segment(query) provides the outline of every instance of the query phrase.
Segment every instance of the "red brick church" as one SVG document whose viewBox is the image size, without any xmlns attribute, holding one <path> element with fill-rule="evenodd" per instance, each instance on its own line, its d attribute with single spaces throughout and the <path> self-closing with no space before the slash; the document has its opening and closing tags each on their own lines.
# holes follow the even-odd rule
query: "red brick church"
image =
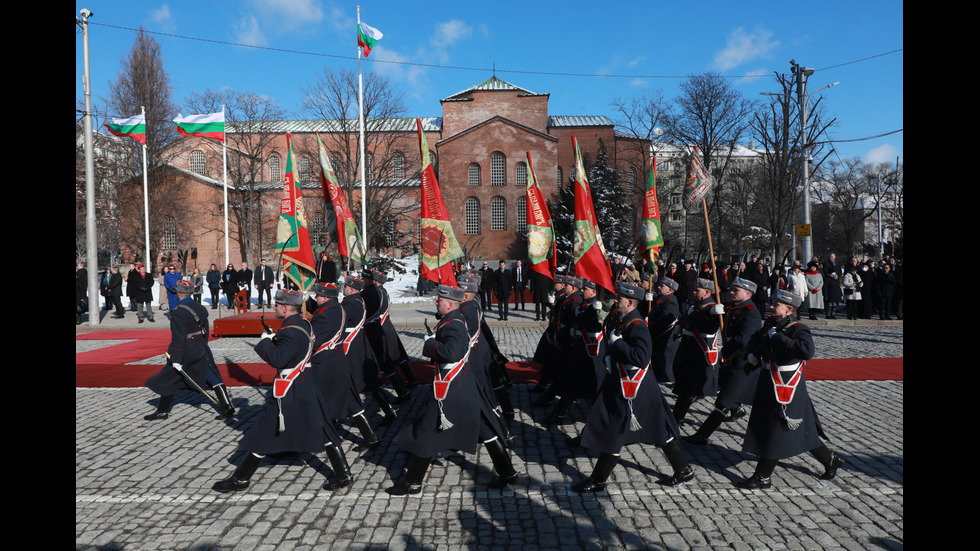
<svg viewBox="0 0 980 551">
<path fill-rule="evenodd" d="M 630 197 L 641 197 L 645 172 L 649 169 L 649 142 L 618 133 L 609 117 L 598 115 L 550 115 L 548 105 L 550 94 L 533 92 L 494 77 L 442 99 L 442 117 L 421 118 L 445 203 L 456 235 L 470 260 L 525 259 L 525 191 L 528 174 L 526 152 L 530 152 L 535 176 L 547 197 L 557 197 L 558 182 L 567 181 L 574 171 L 573 134 L 586 158 L 593 159 L 604 146 L 610 166 L 617 169 Z M 275 234 L 286 161 L 286 131 L 292 133 L 314 248 L 336 254 L 336 244 L 327 228 L 332 215 L 324 206 L 315 135 L 319 131 L 343 186 L 346 162 L 349 174 L 358 175 L 356 121 L 300 120 L 277 121 L 257 172 L 248 187 L 252 192 L 249 202 L 229 191 L 230 262 L 237 266 L 244 260 L 251 266 L 263 259 L 274 260 Z M 371 136 L 366 157 L 369 192 L 368 211 L 370 249 L 401 257 L 418 252 L 420 159 L 415 118 L 368 120 L 367 125 Z M 169 166 L 175 184 L 182 189 L 183 216 L 167 218 L 158 251 L 164 256 L 179 249 L 197 249 L 197 265 L 204 271 L 213 262 L 222 270 L 225 258 L 221 144 L 204 138 L 184 137 L 175 144 L 175 155 Z M 254 230 L 251 259 L 247 253 L 235 209 L 258 207 L 260 225 Z M 229 121 L 227 156 L 245 155 L 234 134 L 243 130 Z M 350 205 L 360 226 L 360 180 L 356 176 Z M 229 186 L 236 186 L 229 173 Z"/>
</svg>

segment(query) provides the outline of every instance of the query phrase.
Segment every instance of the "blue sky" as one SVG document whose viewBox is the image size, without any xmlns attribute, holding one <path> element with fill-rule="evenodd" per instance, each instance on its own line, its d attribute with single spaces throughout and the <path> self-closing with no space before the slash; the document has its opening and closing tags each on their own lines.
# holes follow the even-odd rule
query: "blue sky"
<svg viewBox="0 0 980 551">
<path fill-rule="evenodd" d="M 385 34 L 363 65 L 364 72 L 381 72 L 404 92 L 409 116 L 441 116 L 439 100 L 491 77 L 495 65 L 497 77 L 537 93 L 550 93 L 549 107 L 551 115 L 605 115 L 616 118 L 611 101 L 658 91 L 672 99 L 687 76 L 712 70 L 730 78 L 733 85 L 748 98 L 764 100 L 758 93 L 775 90 L 774 72 L 789 73 L 791 59 L 816 70 L 808 82 L 810 92 L 835 81 L 841 84 L 820 92 L 828 115 L 838 119 L 830 134 L 841 157 L 860 157 L 867 161 L 894 163 L 903 153 L 903 3 L 899 1 L 819 2 L 806 5 L 793 2 L 725 2 L 706 0 L 697 3 L 634 1 L 607 4 L 595 2 L 520 2 L 504 0 L 493 3 L 446 1 L 410 2 L 361 0 L 361 19 Z M 327 68 L 356 69 L 356 3 L 316 0 L 169 1 L 76 0 L 76 18 L 83 7 L 92 11 L 90 34 L 92 91 L 97 108 L 120 69 L 119 59 L 133 46 L 134 30 L 142 25 L 160 42 L 178 106 L 192 93 L 225 87 L 268 95 L 301 118 L 302 91 Z M 82 38 L 76 26 L 76 100 L 82 99 Z"/>
</svg>

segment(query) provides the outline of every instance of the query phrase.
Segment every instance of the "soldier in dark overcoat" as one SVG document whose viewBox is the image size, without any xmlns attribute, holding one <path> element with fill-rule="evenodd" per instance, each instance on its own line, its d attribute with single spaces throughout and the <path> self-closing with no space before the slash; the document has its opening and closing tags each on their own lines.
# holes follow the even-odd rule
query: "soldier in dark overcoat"
<svg viewBox="0 0 980 551">
<path fill-rule="evenodd" d="M 399 402 L 407 400 L 410 389 L 406 381 L 418 382 L 410 368 L 407 355 L 389 316 L 390 298 L 383 285 L 387 280 L 386 275 L 376 270 L 364 269 L 362 275 L 365 285 L 361 295 L 364 300 L 367 316 L 364 329 L 369 343 L 375 354 L 381 370 L 392 384 Z M 404 375 L 398 372 L 399 367 L 403 370 Z"/>
<path fill-rule="evenodd" d="M 675 419 L 679 422 L 683 420 L 692 404 L 700 397 L 716 396 L 717 390 L 717 366 L 719 354 L 720 333 L 720 317 L 725 309 L 713 299 L 714 283 L 710 280 L 698 278 L 694 292 L 695 302 L 681 322 L 682 327 L 680 342 L 673 366 L 675 378 L 673 390 L 677 397 L 673 411 Z"/>
<path fill-rule="evenodd" d="M 456 450 L 472 454 L 476 453 L 478 444 L 483 441 L 497 473 L 497 478 L 492 485 L 499 488 L 513 482 L 517 476 L 502 440 L 504 435 L 496 431 L 492 411 L 487 411 L 486 404 L 480 393 L 477 374 L 470 370 L 471 337 L 458 304 L 465 298 L 462 288 L 439 285 L 436 305 L 439 321 L 433 334 L 426 336 L 422 353 L 433 360 L 435 369 L 432 393 L 427 393 L 427 398 L 418 417 L 395 438 L 396 443 L 411 454 L 406 476 L 389 491 L 393 495 L 420 494 L 427 469 L 434 456 L 443 451 Z"/>
<path fill-rule="evenodd" d="M 258 420 L 239 441 L 240 447 L 247 453 L 230 478 L 214 483 L 213 489 L 222 493 L 242 490 L 248 487 L 250 479 L 267 454 L 290 452 L 304 452 L 317 453 L 324 449 L 333 469 L 334 480 L 325 484 L 324 489 L 338 489 L 350 486 L 354 480 L 340 446 L 341 440 L 328 416 L 328 406 L 315 377 L 310 371 L 314 340 L 311 323 L 302 316 L 303 292 L 278 289 L 275 295 L 275 313 L 282 323 L 277 333 L 266 331 L 253 349 L 262 359 L 278 372 Z"/>
<path fill-rule="evenodd" d="M 214 361 L 208 344 L 209 330 L 207 309 L 192 299 L 194 284 L 189 281 L 178 281 L 175 285 L 178 302 L 170 315 L 171 341 L 167 352 L 168 364 L 156 375 L 145 381 L 148 388 L 161 396 L 155 412 L 143 418 L 147 420 L 167 420 L 176 390 L 188 390 L 203 393 L 205 388 L 211 388 L 217 396 L 219 414 L 217 419 L 225 421 L 235 413 L 230 396 Z"/>
<path fill-rule="evenodd" d="M 641 287 L 621 282 L 617 289 L 617 309 L 620 314 L 614 327 L 607 325 L 608 336 L 607 355 L 611 373 L 606 376 L 599 396 L 593 406 L 581 435 L 581 446 L 600 453 L 591 476 L 572 487 L 576 492 L 592 492 L 604 490 L 607 479 L 618 462 L 622 447 L 634 443 L 652 444 L 661 447 L 675 473 L 662 483 L 673 486 L 693 479 L 694 473 L 686 458 L 678 439 L 680 433 L 650 366 L 652 343 L 647 325 L 636 308 L 645 295 Z"/>
<path fill-rule="evenodd" d="M 327 419 L 340 420 L 352 417 L 364 441 L 365 447 L 369 449 L 377 447 L 380 442 L 375 432 L 364 414 L 363 402 L 356 390 L 348 361 L 343 349 L 343 342 L 346 331 L 346 316 L 342 306 L 338 300 L 340 289 L 333 283 L 321 283 L 313 286 L 312 290 L 316 299 L 317 307 L 311 320 L 315 337 L 313 354 L 311 363 L 328 407 Z"/>
<path fill-rule="evenodd" d="M 742 404 L 751 404 L 755 394 L 758 372 L 745 370 L 749 341 L 762 325 L 762 315 L 756 308 L 752 298 L 756 290 L 756 284 L 752 281 L 742 278 L 735 278 L 730 289 L 731 300 L 725 308 L 724 330 L 725 338 L 721 351 L 721 364 L 719 368 L 719 389 L 714 409 L 695 434 L 685 438 L 686 442 L 698 445 L 706 445 L 708 438 L 725 420 L 735 420 L 747 414 Z"/>
<path fill-rule="evenodd" d="M 814 345 L 809 327 L 791 319 L 803 301 L 800 296 L 785 290 L 774 290 L 770 316 L 762 327 L 750 340 L 747 361 L 751 368 L 761 367 L 742 451 L 758 456 L 759 461 L 752 476 L 735 485 L 744 489 L 762 489 L 771 487 L 771 476 L 778 461 L 809 451 L 824 467 L 823 480 L 832 480 L 844 462 L 837 453 L 828 449 L 820 437 L 826 438 L 808 393 L 803 373 L 805 362 L 814 356 Z"/>
<path fill-rule="evenodd" d="M 562 366 L 552 387 L 554 394 L 560 397 L 559 401 L 544 420 L 545 424 L 555 424 L 563 421 L 569 409 L 576 399 L 583 399 L 592 402 L 596 397 L 607 370 L 603 362 L 606 350 L 606 341 L 603 329 L 603 320 L 600 315 L 602 304 L 597 298 L 597 283 L 582 278 L 581 300 L 576 308 L 569 329 L 568 353 L 564 357 Z M 552 394 L 551 388 L 547 394 Z"/>
<path fill-rule="evenodd" d="M 651 364 L 659 384 L 673 383 L 674 379 L 673 363 L 679 343 L 675 336 L 680 317 L 679 306 L 675 293 L 679 287 L 678 283 L 671 278 L 663 277 L 656 287 L 657 295 L 654 299 L 647 321 L 653 345 Z"/>
<path fill-rule="evenodd" d="M 367 319 L 367 313 L 364 300 L 361 293 L 365 286 L 364 281 L 349 273 L 344 280 L 344 299 L 341 303 L 345 313 L 347 326 L 344 342 L 344 348 L 354 381 L 356 391 L 360 394 L 372 394 L 385 416 L 382 425 L 390 425 L 397 417 L 386 392 L 381 386 L 381 373 L 379 363 L 364 331 Z"/>
<path fill-rule="evenodd" d="M 557 314 L 565 297 L 565 275 L 556 273 L 553 288 L 553 293 L 549 295 L 550 308 L 547 313 L 548 325 L 540 338 L 532 359 L 543 366 L 548 358 L 553 354 L 557 346 L 557 334 L 558 318 Z M 540 391 L 545 388 L 547 379 L 541 373 L 538 385 L 531 391 Z"/>
<path fill-rule="evenodd" d="M 583 298 L 582 291 L 583 279 L 573 275 L 566 275 L 564 289 L 565 294 L 557 310 L 555 329 L 556 346 L 554 352 L 547 357 L 542 365 L 541 376 L 543 380 L 556 380 L 564 376 L 563 372 L 567 369 L 572 347 L 572 336 L 571 331 L 574 325 L 576 314 Z M 532 402 L 532 406 L 539 407 L 548 407 L 557 394 L 558 386 L 552 384 L 537 401 Z"/>
</svg>

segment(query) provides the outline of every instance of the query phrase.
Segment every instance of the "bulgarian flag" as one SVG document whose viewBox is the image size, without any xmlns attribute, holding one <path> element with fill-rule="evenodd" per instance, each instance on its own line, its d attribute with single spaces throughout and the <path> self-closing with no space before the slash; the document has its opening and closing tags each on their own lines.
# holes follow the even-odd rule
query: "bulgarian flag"
<svg viewBox="0 0 980 551">
<path fill-rule="evenodd" d="M 554 275 L 557 265 L 556 245 L 551 217 L 542 191 L 536 181 L 534 174 L 530 153 L 526 152 L 528 167 L 528 181 L 526 191 L 526 209 L 528 248 L 528 256 L 531 262 L 530 269 L 554 280 Z"/>
<path fill-rule="evenodd" d="M 196 136 L 209 138 L 223 142 L 225 141 L 225 127 L 224 112 L 208 114 L 191 115 L 186 118 L 179 114 L 177 118 L 173 121 L 177 126 L 179 134 L 187 136 Z"/>
<path fill-rule="evenodd" d="M 376 42 L 382 38 L 383 34 L 378 30 L 359 20 L 358 23 L 358 47 L 363 49 L 363 56 L 368 57 L 371 50 Z"/>
<path fill-rule="evenodd" d="M 616 290 L 612 280 L 612 271 L 605 251 L 594 210 L 590 188 L 577 140 L 573 134 L 572 139 L 576 158 L 574 200 L 574 252 L 575 274 L 594 282 L 615 295 Z"/>
<path fill-rule="evenodd" d="M 110 123 L 103 124 L 112 134 L 122 137 L 130 137 L 139 143 L 145 145 L 146 143 L 146 131 L 145 116 L 143 114 L 127 118 L 112 118 Z"/>
<path fill-rule="evenodd" d="M 656 192 L 656 169 L 657 159 L 654 157 L 649 178 L 645 190 L 644 205 L 641 230 L 641 244 L 651 263 L 655 261 L 660 247 L 664 244 Z"/>
<path fill-rule="evenodd" d="M 317 140 L 321 170 L 321 182 L 325 203 L 333 206 L 337 222 L 337 235 L 339 254 L 364 265 L 364 250 L 360 234 L 352 213 L 347 202 L 345 193 L 339 186 L 337 178 L 333 169 L 325 146 L 317 132 Z"/>
<path fill-rule="evenodd" d="M 445 206 L 429 155 L 426 137 L 422 130 L 421 120 L 417 117 L 417 123 L 422 164 L 421 179 L 421 220 L 420 275 L 434 282 L 452 286 L 457 285 L 451 262 L 463 256 L 462 250 L 453 232 L 449 215 Z"/>
<path fill-rule="evenodd" d="M 280 213 L 277 226 L 276 250 L 281 252 L 283 272 L 303 291 L 308 290 L 315 281 L 315 262 L 303 206 L 301 188 L 296 176 L 297 166 L 290 132 L 287 135 L 287 157 L 285 179 Z"/>
</svg>

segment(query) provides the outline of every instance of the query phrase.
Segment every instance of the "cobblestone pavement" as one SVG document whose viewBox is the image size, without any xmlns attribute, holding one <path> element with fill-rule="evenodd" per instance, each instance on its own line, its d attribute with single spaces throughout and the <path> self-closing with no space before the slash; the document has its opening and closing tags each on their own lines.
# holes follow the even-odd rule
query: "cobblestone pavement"
<svg viewBox="0 0 980 551">
<path fill-rule="evenodd" d="M 210 490 L 213 483 L 230 475 L 243 456 L 236 442 L 255 421 L 269 388 L 233 387 L 231 391 L 240 415 L 228 423 L 218 422 L 203 396 L 179 392 L 169 420 L 149 423 L 141 418 L 155 407 L 156 395 L 144 388 L 76 389 L 76 549 L 152 550 L 465 549 L 900 549 L 904 546 L 903 387 L 902 381 L 812 381 L 807 384 L 832 448 L 838 450 L 847 462 L 834 481 L 819 481 L 822 466 L 806 454 L 779 462 L 770 490 L 746 492 L 732 485 L 753 472 L 755 458 L 739 451 L 746 419 L 722 425 L 706 447 L 686 447 L 697 478 L 675 489 L 657 484 L 672 473 L 662 453 L 654 446 L 627 446 L 605 492 L 579 496 L 569 486 L 590 473 L 596 456 L 567 442 L 582 429 L 589 405 L 576 402 L 565 425 L 548 429 L 539 423 L 547 411 L 531 407 L 530 385 L 516 384 L 510 391 L 518 414 L 511 427 L 516 439 L 513 462 L 522 474 L 516 485 L 502 491 L 484 488 L 493 477 L 487 453 L 445 453 L 430 467 L 422 497 L 392 497 L 384 491 L 402 476 L 408 457 L 389 440 L 408 423 L 427 388 L 416 389 L 393 425 L 378 429 L 383 447 L 364 457 L 353 449 L 360 441 L 357 431 L 344 423 L 345 451 L 357 480 L 348 492 L 334 493 L 321 489 L 331 472 L 323 453 L 267 457 L 246 491 L 223 495 Z M 819 358 L 902 357 L 902 326 L 813 326 Z M 542 328 L 511 324 L 493 329 L 503 352 L 514 360 L 528 359 Z M 256 362 L 247 338 L 221 339 L 212 343 L 216 359 Z M 690 435 L 711 410 L 709 401 L 697 401 L 681 431 Z M 410 356 L 419 355 L 423 329 L 406 327 L 399 330 Z M 122 341 L 76 341 L 77 352 Z M 370 398 L 365 404 L 376 428 L 381 417 Z M 141 362 L 162 364 L 162 355 Z"/>
</svg>

